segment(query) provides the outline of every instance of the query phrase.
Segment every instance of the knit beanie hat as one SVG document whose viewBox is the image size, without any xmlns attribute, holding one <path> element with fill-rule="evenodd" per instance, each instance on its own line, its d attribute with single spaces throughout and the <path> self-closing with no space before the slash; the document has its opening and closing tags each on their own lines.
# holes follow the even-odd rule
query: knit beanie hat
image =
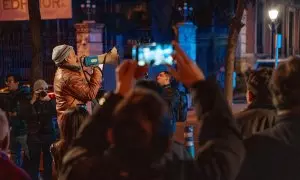
<svg viewBox="0 0 300 180">
<path fill-rule="evenodd" d="M 64 45 L 59 45 L 54 48 L 52 54 L 52 59 L 56 65 L 57 65 L 63 62 L 69 55 L 71 51 L 72 49 L 73 51 L 73 47 L 68 45 L 62 44 Z"/>
<path fill-rule="evenodd" d="M 34 92 L 40 89 L 48 89 L 48 85 L 44 80 L 40 79 L 40 80 L 35 81 L 33 88 L 33 90 Z"/>
</svg>

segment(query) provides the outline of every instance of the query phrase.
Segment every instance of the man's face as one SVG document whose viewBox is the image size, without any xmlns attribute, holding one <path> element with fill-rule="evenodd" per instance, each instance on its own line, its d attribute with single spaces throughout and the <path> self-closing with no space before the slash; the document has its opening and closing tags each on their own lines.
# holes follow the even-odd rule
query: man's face
<svg viewBox="0 0 300 180">
<path fill-rule="evenodd" d="M 160 86 L 169 85 L 170 83 L 170 79 L 169 75 L 164 72 L 161 72 L 157 77 L 157 82 Z"/>
<path fill-rule="evenodd" d="M 79 64 L 79 60 L 76 55 L 74 51 L 75 50 L 71 50 L 71 51 L 68 57 L 67 56 L 67 61 L 69 65 L 73 65 L 77 66 Z"/>
<path fill-rule="evenodd" d="M 17 90 L 19 86 L 19 82 L 16 82 L 13 76 L 9 76 L 7 79 L 6 84 L 10 92 L 11 91 L 16 91 Z"/>
</svg>

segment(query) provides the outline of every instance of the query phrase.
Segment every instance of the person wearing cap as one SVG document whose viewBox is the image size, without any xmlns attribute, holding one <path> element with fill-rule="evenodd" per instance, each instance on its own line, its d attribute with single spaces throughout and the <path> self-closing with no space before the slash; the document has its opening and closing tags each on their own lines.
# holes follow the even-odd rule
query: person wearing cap
<svg viewBox="0 0 300 180">
<path fill-rule="evenodd" d="M 96 96 L 101 85 L 101 71 L 98 67 L 94 67 L 93 72 L 91 75 L 90 80 L 87 82 L 83 71 L 80 65 L 80 58 L 77 57 L 72 47 L 67 45 L 60 45 L 53 48 L 52 59 L 58 68 L 57 69 L 54 80 L 54 91 L 56 98 L 56 108 L 58 117 L 57 117 L 59 128 L 61 124 L 62 113 L 69 108 L 84 104 L 94 99 Z"/>
<path fill-rule="evenodd" d="M 243 111 L 236 114 L 235 116 L 237 123 L 241 129 L 242 134 L 244 138 L 248 138 L 254 134 L 269 128 L 273 127 L 275 124 L 276 114 L 276 110 L 272 103 L 272 98 L 271 93 L 269 89 L 269 84 L 272 74 L 273 70 L 270 68 L 261 68 L 257 70 L 249 72 L 246 83 L 247 83 L 247 92 L 246 92 L 248 107 Z"/>
<path fill-rule="evenodd" d="M 38 180 L 39 176 L 40 158 L 41 152 L 43 152 L 43 169 L 44 167 L 43 176 L 43 180 L 48 180 L 52 179 L 52 157 L 49 150 L 51 145 L 55 140 L 55 132 L 53 128 L 52 120 L 56 115 L 55 101 L 50 98 L 47 93 L 48 85 L 44 80 L 40 79 L 34 82 L 33 88 L 33 92 L 31 100 L 27 110 L 27 123 L 28 131 L 27 142 L 29 150 L 30 157 L 27 171 L 33 180 Z"/>
</svg>

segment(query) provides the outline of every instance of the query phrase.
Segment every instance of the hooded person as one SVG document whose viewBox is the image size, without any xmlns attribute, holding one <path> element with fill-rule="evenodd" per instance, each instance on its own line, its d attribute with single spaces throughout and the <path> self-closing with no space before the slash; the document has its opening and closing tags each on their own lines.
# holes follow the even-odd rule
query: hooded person
<svg viewBox="0 0 300 180">
<path fill-rule="evenodd" d="M 58 117 L 57 117 L 59 128 L 61 124 L 62 116 L 63 112 L 72 107 L 75 107 L 79 105 L 85 104 L 89 101 L 93 100 L 96 96 L 99 89 L 101 85 L 101 78 L 102 76 L 101 71 L 98 67 L 94 67 L 89 81 L 86 80 L 84 73 L 80 65 L 80 59 L 75 53 L 72 46 L 66 45 L 65 44 L 57 46 L 53 49 L 52 58 L 55 64 L 58 68 L 55 74 L 54 83 L 54 91 L 56 98 L 56 108 Z"/>
</svg>

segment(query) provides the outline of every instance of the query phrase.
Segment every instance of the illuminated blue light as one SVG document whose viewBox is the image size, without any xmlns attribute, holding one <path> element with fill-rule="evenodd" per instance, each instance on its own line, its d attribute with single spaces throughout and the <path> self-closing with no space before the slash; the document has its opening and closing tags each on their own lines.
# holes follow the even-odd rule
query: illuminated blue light
<svg viewBox="0 0 300 180">
<path fill-rule="evenodd" d="M 132 50 L 132 54 L 133 60 L 136 60 L 136 57 L 137 51 L 134 47 Z"/>
<path fill-rule="evenodd" d="M 179 44 L 180 44 L 182 48 L 192 60 L 196 61 L 196 31 L 197 27 L 191 23 L 184 23 L 179 26 Z"/>
<path fill-rule="evenodd" d="M 173 46 L 170 44 L 161 44 L 151 43 L 153 44 L 144 45 L 140 46 L 137 51 L 136 47 L 132 49 L 133 58 L 135 58 L 137 52 L 138 56 L 138 60 L 140 61 L 139 65 L 151 64 L 155 65 L 168 64 L 172 65 L 173 63 L 172 52 L 173 54 Z"/>
<path fill-rule="evenodd" d="M 167 64 L 172 65 L 173 61 L 173 59 L 170 55 L 167 59 L 166 57 L 166 62 Z"/>
</svg>

